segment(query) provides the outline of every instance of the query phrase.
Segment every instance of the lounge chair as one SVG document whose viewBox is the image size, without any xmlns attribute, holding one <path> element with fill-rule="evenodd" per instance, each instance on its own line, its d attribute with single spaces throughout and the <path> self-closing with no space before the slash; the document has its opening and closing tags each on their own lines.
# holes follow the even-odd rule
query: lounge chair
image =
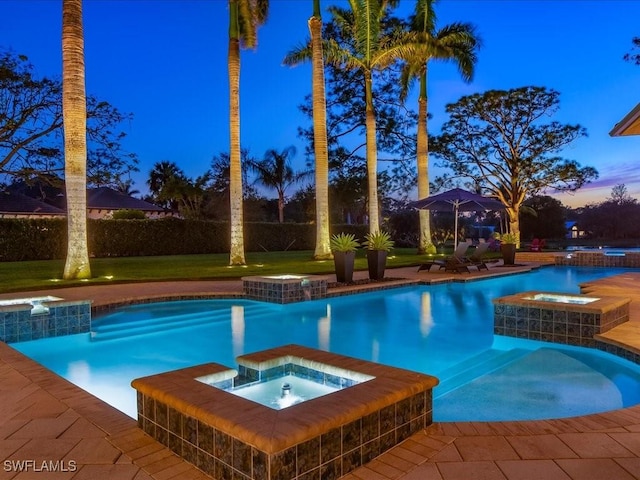
<svg viewBox="0 0 640 480">
<path fill-rule="evenodd" d="M 469 264 L 465 254 L 470 245 L 468 242 L 461 242 L 457 247 L 452 255 L 443 259 L 439 259 L 424 263 L 419 266 L 418 271 L 425 270 L 429 271 L 433 265 L 438 265 L 440 269 L 458 271 L 458 265 Z"/>
<path fill-rule="evenodd" d="M 483 259 L 483 257 L 489 249 L 490 243 L 480 243 L 475 249 L 472 254 L 468 257 L 468 261 L 472 264 L 478 268 L 478 270 L 484 269 L 488 270 L 488 267 Z"/>
</svg>

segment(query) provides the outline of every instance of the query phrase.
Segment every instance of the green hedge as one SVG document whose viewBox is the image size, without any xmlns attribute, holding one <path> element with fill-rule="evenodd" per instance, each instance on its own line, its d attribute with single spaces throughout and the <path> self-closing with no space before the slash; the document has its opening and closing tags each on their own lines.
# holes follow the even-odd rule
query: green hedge
<svg viewBox="0 0 640 480">
<path fill-rule="evenodd" d="M 225 253 L 229 251 L 229 226 L 227 222 L 198 221 L 169 218 L 154 220 L 88 220 L 88 242 L 90 255 L 94 257 L 125 256 L 143 256 L 184 254 Z M 0 219 L 0 261 L 63 259 L 66 254 L 66 219 Z M 245 251 L 313 250 L 315 246 L 315 225 L 290 223 L 245 223 Z M 334 225 L 331 233 L 352 233 L 362 241 L 369 228 L 363 225 Z"/>
</svg>

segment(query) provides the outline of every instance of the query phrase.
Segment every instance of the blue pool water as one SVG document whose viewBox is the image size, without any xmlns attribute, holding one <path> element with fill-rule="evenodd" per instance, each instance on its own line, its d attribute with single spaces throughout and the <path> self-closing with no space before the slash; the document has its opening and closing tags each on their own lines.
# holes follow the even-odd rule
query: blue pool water
<svg viewBox="0 0 640 480">
<path fill-rule="evenodd" d="M 14 344 L 13 347 L 131 416 L 136 417 L 135 391 L 130 387 L 131 379 L 212 361 L 235 368 L 235 356 L 286 344 L 295 343 L 434 375 L 440 378 L 441 384 L 434 392 L 434 418 L 438 421 L 497 420 L 557 418 L 604 411 L 640 403 L 640 368 L 632 363 L 598 351 L 493 335 L 493 298 L 529 290 L 579 293 L 578 283 L 630 270 L 588 268 L 548 267 L 534 272 L 472 282 L 401 288 L 300 303 L 285 306 L 237 299 L 170 302 L 131 306 L 92 321 L 93 334 L 81 334 Z"/>
</svg>

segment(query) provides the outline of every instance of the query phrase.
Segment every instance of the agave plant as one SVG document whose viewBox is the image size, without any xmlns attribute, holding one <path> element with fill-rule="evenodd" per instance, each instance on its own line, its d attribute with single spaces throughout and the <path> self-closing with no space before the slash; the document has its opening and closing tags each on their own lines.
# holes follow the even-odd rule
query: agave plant
<svg viewBox="0 0 640 480">
<path fill-rule="evenodd" d="M 382 231 L 376 231 L 376 232 L 367 234 L 365 237 L 366 239 L 363 245 L 369 250 L 375 250 L 389 252 L 393 247 L 394 243 L 391 239 L 389 233 Z"/>
<path fill-rule="evenodd" d="M 355 234 L 347 234 L 343 232 L 342 233 L 333 235 L 330 243 L 332 251 L 337 252 L 355 252 L 360 245 L 360 244 L 355 238 Z"/>
</svg>

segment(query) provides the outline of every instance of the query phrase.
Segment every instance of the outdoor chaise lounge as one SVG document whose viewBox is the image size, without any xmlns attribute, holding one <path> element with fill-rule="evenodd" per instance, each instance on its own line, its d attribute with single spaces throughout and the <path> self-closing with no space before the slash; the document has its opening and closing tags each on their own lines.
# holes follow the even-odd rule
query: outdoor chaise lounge
<svg viewBox="0 0 640 480">
<path fill-rule="evenodd" d="M 457 247 L 452 255 L 443 259 L 438 259 L 424 263 L 419 266 L 418 271 L 425 270 L 429 271 L 433 265 L 438 265 L 440 269 L 444 269 L 447 271 L 461 271 L 462 265 L 472 265 L 465 256 L 465 254 L 470 245 L 468 242 L 461 242 Z M 466 271 L 468 271 L 465 266 Z"/>
<path fill-rule="evenodd" d="M 475 249 L 472 254 L 467 258 L 470 263 L 478 268 L 478 270 L 484 269 L 488 270 L 488 267 L 483 258 L 489 248 L 490 244 L 488 243 L 480 243 Z"/>
</svg>

